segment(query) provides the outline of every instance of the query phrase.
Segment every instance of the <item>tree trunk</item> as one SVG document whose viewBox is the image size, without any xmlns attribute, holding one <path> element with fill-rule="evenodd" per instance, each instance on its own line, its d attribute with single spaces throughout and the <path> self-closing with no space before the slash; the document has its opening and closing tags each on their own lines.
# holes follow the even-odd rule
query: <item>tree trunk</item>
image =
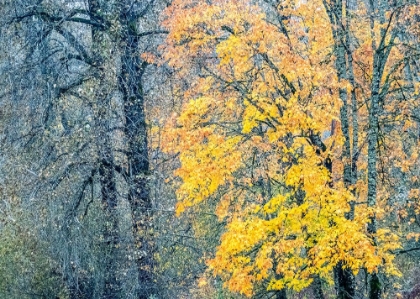
<svg viewBox="0 0 420 299">
<path fill-rule="evenodd" d="M 380 299 L 382 296 L 382 286 L 377 273 L 373 273 L 370 278 L 369 285 L 369 299 Z"/>
<path fill-rule="evenodd" d="M 377 200 L 377 170 L 376 166 L 378 158 L 379 117 L 380 109 L 379 104 L 380 100 L 381 80 L 383 76 L 386 63 L 393 45 L 397 32 L 394 27 L 389 40 L 388 45 L 385 45 L 385 38 L 388 33 L 384 28 L 380 28 L 380 43 L 376 45 L 375 35 L 373 35 L 372 42 L 372 53 L 374 53 L 374 57 L 372 75 L 371 91 L 368 124 L 369 122 L 368 139 L 368 190 L 367 201 L 370 208 L 375 207 Z M 382 285 L 379 278 L 378 273 L 372 273 L 370 277 L 369 286 L 370 286 L 369 295 L 369 299 L 380 299 L 382 296 Z M 372 13 L 375 9 L 379 9 L 379 22 L 383 25 L 385 22 L 385 2 L 378 3 L 372 2 L 370 9 Z M 368 233 L 372 235 L 373 241 L 375 241 L 375 235 L 377 231 L 377 225 L 376 214 L 370 215 L 370 221 L 367 228 Z M 375 21 L 371 13 L 371 29 L 374 33 Z M 399 18 L 398 15 L 394 18 Z"/>
<path fill-rule="evenodd" d="M 129 186 L 128 199 L 131 208 L 132 224 L 132 229 L 136 254 L 136 262 L 138 270 L 138 281 L 140 289 L 138 293 L 138 299 L 144 299 L 148 298 L 157 291 L 156 290 L 152 275 L 153 271 L 153 260 L 154 246 L 152 224 L 153 224 L 152 205 L 148 184 L 149 168 L 148 148 L 146 119 L 144 107 L 144 98 L 142 88 L 142 76 L 147 64 L 141 61 L 138 51 L 139 41 L 137 35 L 137 17 L 130 11 L 126 9 L 130 5 L 122 5 L 120 17 L 123 30 L 121 38 L 121 43 L 123 47 L 123 53 L 121 59 L 121 68 L 119 80 L 119 88 L 123 99 L 125 118 L 125 132 L 128 143 L 128 152 L 127 156 L 128 164 L 128 182 Z"/>
<path fill-rule="evenodd" d="M 275 295 L 275 298 L 278 299 L 287 299 L 287 294 L 286 289 L 282 289 L 282 290 L 277 291 Z"/>
<path fill-rule="evenodd" d="M 368 197 L 367 199 L 369 207 L 373 207 L 376 205 L 377 187 L 377 171 L 376 167 L 377 161 L 378 126 L 379 100 L 379 88 L 381 75 L 380 68 L 381 61 L 377 54 L 374 58 L 374 63 L 372 87 L 372 92 L 370 101 L 369 120 L 368 143 Z M 377 299 L 381 298 L 381 284 L 376 273 L 372 273 L 370 280 L 370 284 L 369 299 Z M 377 231 L 376 220 L 376 215 L 370 215 L 370 221 L 368 225 L 368 233 L 371 234 L 373 239 Z"/>
<path fill-rule="evenodd" d="M 313 294 L 315 299 L 325 299 L 325 297 L 322 291 L 322 284 L 321 280 L 319 276 L 316 276 L 312 284 L 313 288 Z"/>
<path fill-rule="evenodd" d="M 114 161 L 110 131 L 109 109 L 111 100 L 106 82 L 106 74 L 103 55 L 104 47 L 103 43 L 104 39 L 103 33 L 92 25 L 92 51 L 94 58 L 98 83 L 97 90 L 95 93 L 96 102 L 95 117 L 95 124 L 98 131 L 97 136 L 100 185 L 104 218 L 104 228 L 103 235 L 105 255 L 104 258 L 104 288 L 102 294 L 102 299 L 116 299 L 121 298 L 120 284 L 118 280 L 118 247 L 119 241 L 117 204 L 118 204 L 116 181 L 114 170 Z M 97 0 L 89 0 L 89 8 L 91 15 L 97 15 L 101 10 L 101 6 Z"/>
<path fill-rule="evenodd" d="M 103 235 L 106 252 L 104 273 L 105 279 L 104 284 L 103 299 L 113 299 L 122 297 L 119 295 L 120 289 L 117 272 L 118 272 L 118 245 L 119 241 L 118 230 L 117 202 L 115 176 L 112 167 L 113 162 L 108 150 L 108 149 L 101 153 L 101 162 L 99 171 L 101 187 L 101 191 L 105 222 Z"/>
<path fill-rule="evenodd" d="M 335 267 L 334 271 L 335 281 L 336 287 L 337 299 L 354 299 L 355 297 L 355 279 L 353 273 L 348 269 L 343 266 L 341 262 Z"/>
<path fill-rule="evenodd" d="M 349 36 L 347 31 L 349 23 L 347 10 L 346 15 L 346 19 L 344 22 L 343 13 L 343 1 L 337 0 L 332 3 L 330 7 L 326 7 L 329 13 L 329 17 L 331 22 L 336 52 L 336 69 L 338 78 L 340 82 L 354 78 L 352 64 Z M 348 95 L 346 89 L 340 87 L 339 92 L 339 96 L 342 102 L 342 106 L 340 112 L 341 129 L 344 137 L 344 143 L 342 153 L 342 159 L 344 162 L 343 177 L 344 185 L 348 188 L 355 181 L 354 176 L 357 176 L 357 173 L 353 171 L 355 153 L 351 154 L 351 142 L 348 111 L 349 107 L 348 102 Z M 335 278 L 335 282 L 337 293 L 337 298 L 340 299 L 354 298 L 355 294 L 355 279 L 353 273 L 344 268 L 341 262 L 334 267 Z M 354 203 L 350 201 L 350 212 L 346 214 L 346 218 L 351 220 L 354 216 Z M 352 93 L 352 106 L 356 100 L 354 91 Z M 353 112 L 353 125 L 358 123 Z M 349 3 L 346 2 L 346 9 L 349 10 Z M 353 135 L 353 144 L 356 138 Z M 346 29 L 342 28 L 346 25 Z"/>
</svg>

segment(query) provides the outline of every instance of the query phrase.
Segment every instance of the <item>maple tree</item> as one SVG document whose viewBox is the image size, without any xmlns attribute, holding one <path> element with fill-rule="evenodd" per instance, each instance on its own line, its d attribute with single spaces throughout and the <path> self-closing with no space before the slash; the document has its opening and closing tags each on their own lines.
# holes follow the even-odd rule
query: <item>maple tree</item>
<svg viewBox="0 0 420 299">
<path fill-rule="evenodd" d="M 217 216 L 228 223 L 214 258 L 208 261 L 209 268 L 223 279 L 228 289 L 251 296 L 258 285 L 264 285 L 269 291 L 285 289 L 300 291 L 319 279 L 336 283 L 340 298 L 348 298 L 345 292 L 354 292 L 354 274 L 364 268 L 371 276 L 370 298 L 381 297 L 379 274 L 401 275 L 394 263 L 395 251 L 402 247 L 400 236 L 385 225 L 379 225 L 378 221 L 386 222 L 385 211 L 393 208 L 386 202 L 378 176 L 377 166 L 385 161 L 378 154 L 387 143 L 380 142 L 379 128 L 397 133 L 402 129 L 398 124 L 385 129 L 386 119 L 411 123 L 417 98 L 416 83 L 409 82 L 402 72 L 410 63 L 407 50 L 410 42 L 397 44 L 395 40 L 411 39 L 419 33 L 409 18 L 418 12 L 417 2 L 403 2 L 393 5 L 335 1 L 283 1 L 279 2 L 221 1 L 174 1 L 167 11 L 163 25 L 170 30 L 164 52 L 167 62 L 178 70 L 178 76 L 189 78 L 190 86 L 182 91 L 181 112 L 169 121 L 165 143 L 168 151 L 179 152 L 181 165 L 175 174 L 182 179 L 178 189 L 177 213 L 206 200 L 217 200 Z M 395 104 L 404 106 L 410 112 L 396 118 Z M 341 269 L 348 278 L 340 282 L 332 275 Z M 419 163 L 416 154 L 410 163 Z"/>
</svg>

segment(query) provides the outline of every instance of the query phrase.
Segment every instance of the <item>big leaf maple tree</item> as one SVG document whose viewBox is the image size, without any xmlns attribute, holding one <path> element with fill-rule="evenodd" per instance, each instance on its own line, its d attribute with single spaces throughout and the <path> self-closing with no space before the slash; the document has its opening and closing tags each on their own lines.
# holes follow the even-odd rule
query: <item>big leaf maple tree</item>
<svg viewBox="0 0 420 299">
<path fill-rule="evenodd" d="M 380 113 L 398 103 L 397 86 L 405 86 L 404 90 L 411 99 L 415 99 L 415 88 L 402 73 L 407 54 L 395 41 L 404 37 L 397 18 L 417 14 L 417 2 L 402 2 L 394 6 L 335 1 L 276 1 L 217 0 L 209 1 L 175 0 L 167 10 L 163 25 L 170 31 L 164 49 L 164 58 L 184 80 L 178 91 L 180 111 L 169 120 L 165 137 L 166 151 L 180 153 L 180 166 L 175 173 L 181 180 L 177 193 L 179 201 L 177 208 L 178 213 L 207 200 L 217 200 L 216 215 L 228 224 L 214 257 L 208 261 L 209 269 L 224 280 L 226 288 L 252 297 L 256 288 L 263 286 L 269 291 L 288 289 L 300 291 L 320 279 L 332 283 L 338 268 L 354 274 L 363 269 L 372 274 L 372 285 L 379 285 L 378 274 L 401 275 L 394 262 L 395 253 L 402 245 L 400 236 L 385 225 L 377 225 L 379 219 L 384 221 L 389 204 L 377 199 L 378 172 L 379 132 L 380 122 L 392 113 Z M 413 31 L 405 38 L 412 38 L 419 32 L 408 25 Z M 397 125 L 392 128 L 395 132 L 402 128 Z M 371 288 L 375 293 L 377 298 L 381 292 Z"/>
</svg>

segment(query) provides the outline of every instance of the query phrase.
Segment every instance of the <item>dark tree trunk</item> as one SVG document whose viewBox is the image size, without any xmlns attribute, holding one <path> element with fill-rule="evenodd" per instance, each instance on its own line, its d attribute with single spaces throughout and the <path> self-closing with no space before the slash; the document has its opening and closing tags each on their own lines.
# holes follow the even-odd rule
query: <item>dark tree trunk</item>
<svg viewBox="0 0 420 299">
<path fill-rule="evenodd" d="M 368 140 L 368 188 L 367 201 L 369 207 L 374 207 L 377 203 L 377 186 L 378 174 L 377 170 L 378 154 L 379 126 L 379 116 L 381 112 L 380 103 L 381 84 L 386 64 L 395 39 L 397 35 L 396 28 L 392 32 L 387 46 L 384 43 L 386 39 L 387 32 L 383 27 L 380 31 L 381 41 L 378 46 L 375 40 L 372 41 L 372 51 L 374 55 L 370 102 L 368 123 L 369 121 Z M 382 285 L 377 272 L 370 275 L 369 288 L 369 299 L 380 299 L 382 296 Z M 376 215 L 374 214 L 369 217 L 370 219 L 367 230 L 372 237 L 374 242 L 377 231 L 377 222 Z M 377 8 L 380 12 L 381 17 L 384 13 L 384 7 L 380 4 Z M 371 3 L 370 11 L 375 11 L 375 5 Z M 380 23 L 383 25 L 386 21 L 380 17 Z M 372 29 L 375 22 L 372 16 L 371 23 Z"/>
<path fill-rule="evenodd" d="M 325 297 L 322 291 L 322 283 L 320 278 L 318 277 L 320 276 L 316 276 L 312 284 L 313 290 L 313 294 L 315 299 L 325 299 Z"/>
<path fill-rule="evenodd" d="M 373 273 L 371 276 L 369 283 L 369 299 L 380 299 L 382 295 L 382 286 L 378 276 L 377 273 Z"/>
<path fill-rule="evenodd" d="M 119 241 L 118 228 L 117 203 L 115 176 L 112 167 L 112 163 L 113 163 L 109 147 L 100 155 L 102 160 L 100 166 L 99 171 L 101 187 L 101 191 L 105 222 L 103 235 L 106 249 L 105 264 L 104 274 L 105 278 L 104 285 L 103 299 L 112 299 L 120 298 L 119 294 L 120 290 L 117 273 L 118 271 L 118 246 Z"/>
<path fill-rule="evenodd" d="M 137 36 L 137 17 L 130 11 L 125 8 L 130 5 L 122 5 L 120 18 L 123 29 L 121 39 L 121 43 L 124 48 L 121 60 L 121 69 L 119 81 L 119 86 L 123 99 L 125 118 L 125 132 L 128 143 L 128 181 L 129 185 L 128 200 L 130 205 L 132 218 L 132 230 L 134 238 L 136 253 L 136 262 L 138 270 L 138 281 L 140 289 L 137 298 L 144 299 L 148 298 L 157 291 L 156 290 L 153 280 L 152 274 L 153 270 L 153 257 L 154 247 L 152 225 L 153 222 L 152 207 L 148 183 L 149 171 L 149 166 L 147 132 L 145 111 L 144 106 L 144 98 L 142 88 L 142 76 L 147 65 L 141 61 L 138 51 L 139 44 L 139 40 Z"/>
<path fill-rule="evenodd" d="M 282 289 L 282 290 L 277 291 L 275 297 L 277 299 L 287 299 L 287 294 L 286 289 Z"/>
<path fill-rule="evenodd" d="M 334 272 L 336 287 L 337 299 L 354 299 L 355 297 L 355 281 L 353 273 L 349 269 L 345 268 L 341 262 L 335 267 Z"/>
</svg>

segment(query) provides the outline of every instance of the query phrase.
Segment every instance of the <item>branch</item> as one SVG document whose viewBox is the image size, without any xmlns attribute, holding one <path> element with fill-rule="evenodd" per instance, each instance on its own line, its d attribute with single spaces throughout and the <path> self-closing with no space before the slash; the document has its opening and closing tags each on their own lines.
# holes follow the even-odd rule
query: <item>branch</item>
<svg viewBox="0 0 420 299">
<path fill-rule="evenodd" d="M 108 25 L 96 22 L 90 19 L 86 19 L 78 17 L 73 17 L 75 18 L 70 18 L 64 21 L 76 22 L 77 23 L 81 23 L 93 26 L 99 28 L 100 30 L 104 30 L 108 28 Z"/>
<path fill-rule="evenodd" d="M 137 37 L 142 37 L 150 35 L 164 34 L 168 34 L 170 32 L 166 30 L 155 30 L 153 31 L 149 31 L 140 33 L 134 36 Z"/>
<path fill-rule="evenodd" d="M 84 197 L 85 191 L 88 185 L 93 184 L 93 177 L 95 176 L 97 169 L 92 169 L 91 172 L 90 176 L 84 180 L 81 186 L 78 198 L 70 210 L 67 212 L 65 217 L 66 221 L 70 221 L 73 219 L 72 218 L 76 217 L 76 212 L 80 205 Z"/>
<path fill-rule="evenodd" d="M 296 89 L 294 86 L 287 78 L 284 74 L 281 74 L 279 69 L 270 59 L 266 53 L 262 53 L 264 54 L 261 54 L 263 58 L 269 66 L 272 69 L 277 73 L 290 89 L 293 95 L 294 94 L 296 93 Z"/>
<path fill-rule="evenodd" d="M 56 32 L 57 32 L 65 38 L 69 43 L 82 57 L 84 62 L 90 65 L 94 65 L 94 61 L 89 55 L 84 46 L 80 43 L 79 42 L 73 34 L 60 26 L 58 26 L 54 28 Z"/>
<path fill-rule="evenodd" d="M 414 251 L 420 250 L 420 247 L 415 247 L 411 248 L 403 250 L 398 251 L 393 254 L 398 255 Z"/>
<path fill-rule="evenodd" d="M 115 163 L 110 163 L 107 161 L 104 160 L 100 162 L 105 166 L 110 167 L 111 167 L 117 172 L 127 181 L 128 174 L 122 166 L 114 164 Z"/>
<path fill-rule="evenodd" d="M 54 16 L 49 14 L 43 10 L 37 10 L 29 12 L 25 14 L 14 17 L 9 23 L 19 22 L 27 18 L 35 16 L 39 17 L 45 21 L 52 23 L 56 23 L 60 24 L 64 22 L 71 22 L 87 24 L 98 28 L 104 30 L 108 28 L 109 24 L 100 23 L 96 21 L 91 18 L 87 19 L 79 17 L 74 17 L 75 15 L 80 14 L 84 14 L 90 16 L 88 12 L 84 10 L 77 9 L 73 11 L 68 15 L 61 17 Z"/>
<path fill-rule="evenodd" d="M 395 15 L 395 18 L 398 18 L 399 14 L 400 7 L 394 10 L 393 10 L 389 18 L 388 23 L 385 29 L 383 29 L 381 33 L 382 33 L 381 40 L 377 50 L 378 51 L 382 50 L 384 47 L 385 39 L 388 32 L 391 27 L 392 19 L 393 21 Z M 396 30 L 395 31 L 394 29 L 392 34 L 393 36 L 395 32 L 396 34 Z M 393 40 L 393 38 L 390 39 Z"/>
</svg>

